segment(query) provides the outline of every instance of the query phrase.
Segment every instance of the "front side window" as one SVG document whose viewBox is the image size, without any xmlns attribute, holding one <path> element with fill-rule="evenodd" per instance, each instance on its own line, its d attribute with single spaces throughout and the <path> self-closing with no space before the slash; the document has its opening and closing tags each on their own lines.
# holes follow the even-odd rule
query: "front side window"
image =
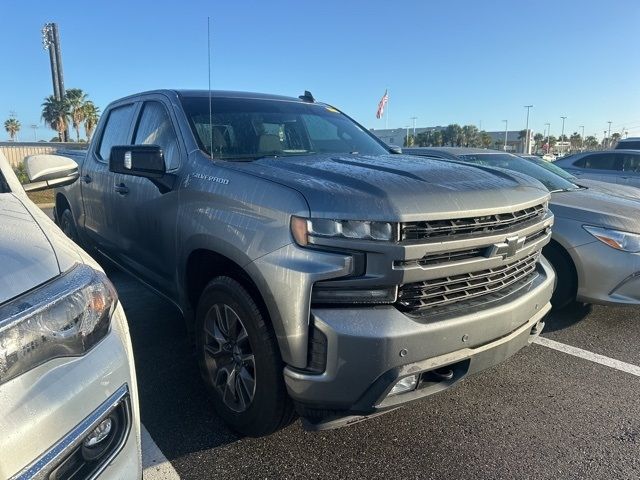
<svg viewBox="0 0 640 480">
<path fill-rule="evenodd" d="M 585 157 L 584 168 L 590 169 L 607 170 L 622 170 L 622 159 L 620 156 L 613 153 L 599 153 L 591 155 Z"/>
<path fill-rule="evenodd" d="M 640 154 L 627 154 L 623 156 L 623 171 L 627 172 L 636 173 L 640 173 Z"/>
<path fill-rule="evenodd" d="M 212 114 L 209 118 L 209 105 L 207 97 L 182 97 L 182 104 L 201 149 L 218 159 L 233 160 L 249 160 L 265 156 L 279 157 L 323 153 L 377 155 L 389 153 L 380 143 L 358 125 L 337 110 L 325 105 L 282 100 L 239 98 L 214 98 L 212 102 Z"/>
<path fill-rule="evenodd" d="M 160 146 L 163 152 L 167 171 L 173 170 L 179 166 L 179 155 L 178 140 L 168 113 L 165 108 L 160 102 L 151 101 L 144 104 L 136 130 L 134 144 L 150 144 Z"/>
<path fill-rule="evenodd" d="M 123 145 L 128 143 L 129 135 L 134 112 L 134 104 L 131 104 L 115 108 L 110 111 L 103 132 L 99 148 L 99 157 L 104 161 L 109 162 L 111 147 L 118 145 Z"/>
</svg>

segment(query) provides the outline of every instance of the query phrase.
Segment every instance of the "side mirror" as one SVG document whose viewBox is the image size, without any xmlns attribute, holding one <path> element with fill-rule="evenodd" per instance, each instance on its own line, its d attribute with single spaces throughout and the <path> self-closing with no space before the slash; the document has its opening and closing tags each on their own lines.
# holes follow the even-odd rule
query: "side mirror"
<svg viewBox="0 0 640 480">
<path fill-rule="evenodd" d="M 389 145 L 388 147 L 390 152 L 393 154 L 402 154 L 402 148 L 398 146 L 394 145 Z"/>
<path fill-rule="evenodd" d="M 162 178 L 166 174 L 166 169 L 162 149 L 156 145 L 130 145 L 128 146 L 112 146 L 110 154 L 109 169 L 111 172 L 154 179 Z"/>
<path fill-rule="evenodd" d="M 79 176 L 78 165 L 75 161 L 67 157 L 57 155 L 43 154 L 29 156 L 25 158 L 24 163 L 27 175 L 31 183 L 23 185 L 24 190 L 28 192 L 48 189 L 68 185 L 76 181 Z"/>
</svg>

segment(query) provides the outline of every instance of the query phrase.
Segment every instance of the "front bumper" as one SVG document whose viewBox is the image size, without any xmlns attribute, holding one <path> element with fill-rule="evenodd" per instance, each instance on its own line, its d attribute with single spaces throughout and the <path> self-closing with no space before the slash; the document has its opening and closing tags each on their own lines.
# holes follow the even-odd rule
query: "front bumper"
<svg viewBox="0 0 640 480">
<path fill-rule="evenodd" d="M 619 304 L 640 305 L 640 254 L 625 252 L 612 248 L 597 240 L 572 249 L 570 253 L 576 265 L 578 276 L 577 300 L 582 302 L 608 305 Z"/>
<path fill-rule="evenodd" d="M 532 283 L 494 305 L 471 311 L 466 311 L 444 318 L 418 318 L 405 315 L 392 306 L 384 306 L 365 308 L 325 308 L 312 310 L 312 324 L 327 337 L 326 368 L 322 374 L 314 375 L 289 367 L 285 367 L 285 380 L 290 395 L 298 405 L 302 415 L 315 420 L 315 426 L 322 429 L 322 425 L 340 426 L 326 419 L 341 419 L 346 423 L 393 408 L 403 403 L 435 393 L 449 387 L 466 376 L 497 364 L 509 357 L 528 344 L 541 330 L 541 321 L 550 308 L 549 304 L 555 277 L 551 267 L 543 258 L 537 267 L 538 275 Z M 454 373 L 453 378 L 440 382 L 426 382 L 411 392 L 388 397 L 389 392 L 397 380 L 409 374 L 420 374 L 444 367 L 449 366 Z"/>
<path fill-rule="evenodd" d="M 128 407 L 127 434 L 119 446 L 116 454 L 106 464 L 99 478 L 128 479 L 140 479 L 142 474 L 141 463 L 139 415 L 137 389 L 132 352 L 127 323 L 120 303 L 112 317 L 111 332 L 88 353 L 80 357 L 59 358 L 48 362 L 15 378 L 0 386 L 0 453 L 0 478 L 46 478 L 70 450 L 72 442 L 85 437 L 79 431 L 109 409 L 109 405 L 125 401 Z"/>
</svg>

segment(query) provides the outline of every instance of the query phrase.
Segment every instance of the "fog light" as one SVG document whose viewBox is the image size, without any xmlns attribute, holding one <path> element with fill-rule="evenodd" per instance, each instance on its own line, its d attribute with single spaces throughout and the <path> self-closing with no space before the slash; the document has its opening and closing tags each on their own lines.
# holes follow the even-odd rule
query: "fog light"
<svg viewBox="0 0 640 480">
<path fill-rule="evenodd" d="M 111 417 L 105 419 L 91 432 L 88 435 L 83 441 L 83 445 L 88 448 L 96 447 L 100 443 L 107 439 L 112 430 L 113 422 Z"/>
<path fill-rule="evenodd" d="M 388 395 L 389 396 L 407 392 L 415 389 L 417 385 L 418 381 L 418 375 L 413 375 L 404 377 L 398 380 Z"/>
</svg>

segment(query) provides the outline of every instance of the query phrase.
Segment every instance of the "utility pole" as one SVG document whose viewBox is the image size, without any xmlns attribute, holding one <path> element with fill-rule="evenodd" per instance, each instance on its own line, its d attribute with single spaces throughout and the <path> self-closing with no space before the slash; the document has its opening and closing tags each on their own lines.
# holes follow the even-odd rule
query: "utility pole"
<svg viewBox="0 0 640 480">
<path fill-rule="evenodd" d="M 533 105 L 526 105 L 523 107 L 527 109 L 526 124 L 526 129 L 525 148 L 526 148 L 525 152 L 528 156 L 530 153 L 530 138 L 528 125 L 529 123 L 529 114 L 530 108 L 533 108 Z"/>
<path fill-rule="evenodd" d="M 561 153 L 564 153 L 564 128 L 566 116 L 562 116 L 560 117 L 562 120 L 562 128 L 561 139 L 563 143 L 561 145 Z"/>
<path fill-rule="evenodd" d="M 607 122 L 609 126 L 608 128 L 607 141 L 607 147 L 610 147 L 611 139 L 611 126 L 612 122 L 610 121 Z"/>
<path fill-rule="evenodd" d="M 413 121 L 413 135 L 415 139 L 416 133 L 416 121 L 417 117 L 415 116 L 409 118 Z"/>
<path fill-rule="evenodd" d="M 581 151 L 585 150 L 584 149 L 584 125 L 581 125 L 578 127 L 582 129 L 581 142 Z"/>
<path fill-rule="evenodd" d="M 549 154 L 550 150 L 549 138 L 550 134 L 550 123 L 545 123 L 545 127 L 547 127 L 546 143 L 547 145 L 546 153 Z"/>
<path fill-rule="evenodd" d="M 503 150 L 506 151 L 507 149 L 507 143 L 508 125 L 508 119 L 507 121 L 506 119 L 502 121 L 505 122 L 505 133 Z"/>
</svg>

